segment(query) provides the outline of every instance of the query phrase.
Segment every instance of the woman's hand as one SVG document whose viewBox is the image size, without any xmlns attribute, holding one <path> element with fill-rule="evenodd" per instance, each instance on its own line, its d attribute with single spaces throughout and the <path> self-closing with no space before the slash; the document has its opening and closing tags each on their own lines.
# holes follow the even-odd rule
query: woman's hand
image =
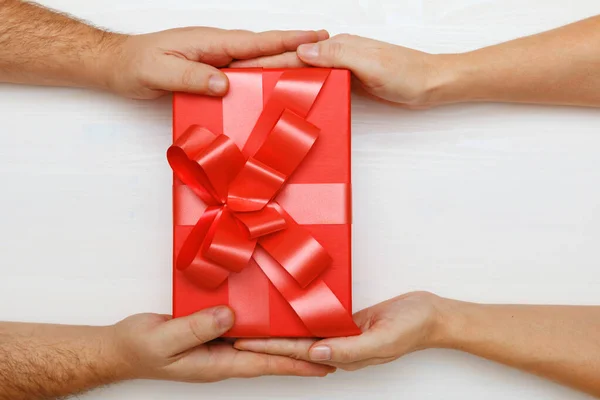
<svg viewBox="0 0 600 400">
<path fill-rule="evenodd" d="M 369 94 L 380 99 L 400 104 L 410 108 L 427 108 L 443 101 L 437 94 L 438 89 L 450 80 L 449 70 L 442 67 L 448 56 L 435 55 L 354 35 L 342 34 L 317 43 L 300 45 L 296 52 L 289 52 L 284 54 L 234 62 L 231 67 L 254 67 L 258 66 L 275 68 L 308 66 L 342 68 L 351 70 L 362 88 Z"/>
<path fill-rule="evenodd" d="M 443 328 L 443 299 L 426 292 L 415 292 L 400 296 L 356 313 L 354 319 L 363 332 L 360 336 L 328 339 L 318 341 L 310 339 L 240 339 L 235 344 L 236 349 L 290 357 L 297 359 L 325 364 L 346 370 L 356 370 L 371 365 L 386 363 L 412 352 L 431 347 L 437 347 L 441 341 Z"/>
</svg>

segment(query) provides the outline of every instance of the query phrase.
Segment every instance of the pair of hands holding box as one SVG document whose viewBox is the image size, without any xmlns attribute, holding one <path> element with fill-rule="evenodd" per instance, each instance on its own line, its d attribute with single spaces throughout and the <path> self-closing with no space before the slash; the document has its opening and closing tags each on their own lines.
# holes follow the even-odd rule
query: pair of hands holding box
<svg viewBox="0 0 600 400">
<path fill-rule="evenodd" d="M 146 78 L 142 81 L 126 76 L 113 82 L 116 91 L 132 97 L 153 98 L 163 94 L 162 88 L 214 96 L 226 95 L 229 83 L 225 74 L 215 67 L 226 66 L 238 68 L 252 67 L 289 68 L 309 66 L 350 69 L 363 91 L 379 99 L 417 108 L 433 105 L 434 89 L 439 83 L 431 80 L 440 77 L 433 73 L 434 63 L 429 54 L 356 36 L 340 35 L 330 38 L 327 32 L 282 33 L 266 32 L 255 35 L 243 32 L 227 32 L 206 28 L 203 33 L 204 40 L 213 35 L 219 45 L 213 45 L 214 54 L 191 48 L 182 50 L 178 47 L 158 55 L 165 65 L 169 63 L 180 64 L 181 80 L 171 84 L 172 67 L 161 71 L 155 64 L 135 57 L 157 57 L 150 53 L 142 54 L 124 49 L 123 54 L 130 54 L 134 59 L 125 61 L 152 68 L 152 72 L 136 70 Z M 154 318 L 157 326 L 180 325 L 191 330 L 190 343 L 179 342 L 173 354 L 186 355 L 165 368 L 187 374 L 198 369 L 198 361 L 212 365 L 204 369 L 210 376 L 193 374 L 182 379 L 209 381 L 247 374 L 258 374 L 261 363 L 275 365 L 269 373 L 278 373 L 308 375 L 324 375 L 338 368 L 352 370 L 393 360 L 409 352 L 432 346 L 436 335 L 441 335 L 441 327 L 437 318 L 439 297 L 429 293 L 410 293 L 354 314 L 354 320 L 363 332 L 361 336 L 321 340 L 311 339 L 239 339 L 232 344 L 220 343 L 203 344 L 227 332 L 234 325 L 235 315 L 227 306 L 220 306 L 162 324 L 162 317 L 135 316 L 118 324 L 116 328 L 128 331 L 131 325 L 148 323 L 148 318 Z M 185 29 L 127 38 L 123 47 L 139 48 L 141 43 L 156 43 L 169 37 L 174 45 L 187 34 Z M 412 79 L 404 79 L 397 69 L 401 66 Z M 196 347 L 191 358 L 185 351 L 190 347 Z"/>
<path fill-rule="evenodd" d="M 356 313 L 353 318 L 363 334 L 346 338 L 312 339 L 244 339 L 234 342 L 214 341 L 233 327 L 236 315 L 223 305 L 180 318 L 153 314 L 134 315 L 110 327 L 94 327 L 11 323 L 0 323 L 0 396 L 15 399 L 53 398 L 128 379 L 159 379 L 193 382 L 212 382 L 229 378 L 268 375 L 324 376 L 337 368 L 352 370 L 392 361 L 407 353 L 434 347 L 455 348 L 531 372 L 600 396 L 597 372 L 600 368 L 600 346 L 596 337 L 600 324 L 600 307 L 482 305 L 451 300 L 424 292 L 408 293 Z M 214 96 L 226 95 L 230 83 L 218 67 L 290 67 L 309 66 L 350 69 L 360 90 L 373 97 L 411 110 L 465 101 L 494 101 L 591 106 L 600 106 L 600 52 L 599 16 L 541 34 L 461 54 L 432 54 L 351 35 L 330 36 L 324 31 L 274 31 L 257 33 L 197 27 L 130 36 L 105 32 L 68 17 L 20 0 L 0 0 L 0 82 L 87 87 L 111 91 L 130 98 L 153 99 L 169 92 L 186 92 Z"/>
<path fill-rule="evenodd" d="M 131 97 L 152 98 L 171 90 L 219 96 L 226 94 L 228 83 L 218 66 L 288 68 L 309 66 L 350 69 L 358 90 L 375 99 L 411 109 L 422 109 L 442 104 L 471 101 L 500 101 L 600 106 L 600 75 L 588 73 L 590 65 L 584 49 L 570 46 L 584 31 L 600 44 L 599 17 L 553 31 L 464 54 L 431 54 L 366 38 L 344 34 L 330 38 L 327 32 L 275 32 L 253 33 L 203 28 L 176 30 L 127 38 L 121 45 L 124 64 L 140 68 L 122 68 L 129 73 L 111 81 L 112 90 Z M 439 347 L 460 349 L 533 372 L 594 393 L 600 389 L 592 383 L 593 370 L 567 371 L 567 367 L 531 367 L 529 360 L 548 346 L 564 347 L 562 335 L 544 337 L 554 316 L 562 315 L 554 322 L 560 326 L 562 317 L 575 325 L 585 323 L 575 308 L 483 306 L 446 299 L 427 292 L 415 292 L 400 296 L 356 313 L 353 318 L 363 333 L 358 336 L 320 340 L 308 339 L 240 339 L 233 343 L 207 343 L 232 327 L 235 317 L 229 308 L 223 307 L 202 311 L 196 315 L 169 321 L 157 316 L 136 316 L 117 324 L 116 331 L 129 340 L 129 348 L 134 349 L 149 377 L 194 381 L 213 381 L 230 377 L 269 374 L 324 375 L 337 369 L 352 370 L 389 362 L 414 351 Z M 557 48 L 580 63 L 554 59 Z M 600 314 L 596 307 L 585 311 L 593 314 L 586 317 L 596 321 Z M 521 343 L 519 337 L 537 338 L 540 344 Z M 163 346 L 152 346 L 152 338 L 163 340 Z M 515 335 L 515 343 L 504 341 L 509 335 Z M 574 79 L 579 79 L 580 85 L 565 85 Z M 159 355 L 146 349 L 164 349 Z"/>
</svg>

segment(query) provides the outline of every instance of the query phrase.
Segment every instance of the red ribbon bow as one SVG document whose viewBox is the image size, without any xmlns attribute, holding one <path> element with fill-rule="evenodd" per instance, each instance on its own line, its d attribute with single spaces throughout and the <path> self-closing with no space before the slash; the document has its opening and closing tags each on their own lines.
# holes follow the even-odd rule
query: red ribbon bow
<svg viewBox="0 0 600 400">
<path fill-rule="evenodd" d="M 182 247 L 176 261 L 176 267 L 185 273 L 188 278 L 201 287 L 212 289 L 222 284 L 232 272 L 241 272 L 253 258 L 298 315 L 311 333 L 317 336 L 347 335 L 360 333 L 349 314 L 326 284 L 317 277 L 332 263 L 329 254 L 304 228 L 294 221 L 274 199 L 290 176 L 303 161 L 318 137 L 320 130 L 305 119 L 329 74 L 329 70 L 315 70 L 309 75 L 290 70 L 283 73 L 242 151 L 227 135 L 217 135 L 202 127 L 193 124 L 168 150 L 167 158 L 176 176 L 208 205 Z"/>
</svg>

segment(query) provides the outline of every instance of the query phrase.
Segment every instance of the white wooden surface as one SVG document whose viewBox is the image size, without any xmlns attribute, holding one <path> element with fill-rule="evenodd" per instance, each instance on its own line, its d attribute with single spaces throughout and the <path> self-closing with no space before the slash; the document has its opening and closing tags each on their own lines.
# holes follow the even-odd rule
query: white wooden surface
<svg viewBox="0 0 600 400">
<path fill-rule="evenodd" d="M 402 111 L 356 98 L 353 104 L 353 145 L 355 236 L 355 307 L 361 308 L 410 290 L 423 289 L 460 299 L 487 302 L 594 304 L 600 302 L 600 185 L 600 111 L 591 109 L 487 104 L 450 106 L 423 112 Z M 83 90 L 4 86 L 0 90 L 0 319 L 69 323 L 108 324 L 137 311 L 169 312 L 171 235 L 170 172 L 164 156 L 170 139 L 170 99 L 141 103 Z M 333 33 L 350 32 L 435 52 L 462 51 L 528 34 L 600 13 L 597 0 L 369 0 L 305 1 L 239 0 L 206 1 L 196 0 L 45 0 L 46 4 L 119 31 L 144 32 L 185 25 L 211 25 L 252 29 L 327 28 Z M 584 399 L 588 397 L 550 383 L 468 355 L 447 351 L 425 351 L 387 365 L 352 373 L 339 373 L 325 379 L 274 378 L 195 385 L 160 382 L 132 382 L 98 391 L 80 398 L 144 400 L 213 398 L 286 399 L 358 398 L 393 399 Z"/>
</svg>

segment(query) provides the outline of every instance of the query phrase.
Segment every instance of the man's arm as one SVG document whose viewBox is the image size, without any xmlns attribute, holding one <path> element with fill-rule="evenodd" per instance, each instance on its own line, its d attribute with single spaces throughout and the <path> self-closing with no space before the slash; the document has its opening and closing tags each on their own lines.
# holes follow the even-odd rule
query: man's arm
<svg viewBox="0 0 600 400">
<path fill-rule="evenodd" d="M 350 69 L 370 95 L 414 109 L 426 108 L 442 104 L 475 101 L 538 103 L 589 106 L 600 106 L 600 15 L 553 30 L 465 53 L 453 54 L 431 54 L 408 48 L 347 34 L 338 35 L 316 44 L 306 44 L 299 47 L 297 52 L 234 62 L 233 67 L 295 67 L 307 64 L 322 67 L 337 67 Z"/>
<path fill-rule="evenodd" d="M 130 379 L 154 379 L 190 382 L 212 382 L 234 377 L 250 377 L 269 375 L 323 376 L 333 371 L 333 368 L 279 356 L 262 355 L 235 350 L 230 343 L 212 341 L 232 327 L 234 320 L 233 312 L 226 307 L 218 307 L 200 312 L 188 317 L 176 319 L 161 315 L 143 314 L 131 317 L 113 326 L 101 327 L 13 323 L 0 323 L 0 400 L 40 400 L 53 399 L 82 392 L 96 387 Z"/>
<path fill-rule="evenodd" d="M 217 68 L 226 66 L 236 59 L 244 59 L 295 51 L 299 45 L 329 38 L 327 31 L 280 31 L 256 32 L 199 27 L 182 28 L 141 35 L 125 35 L 108 32 L 88 25 L 71 17 L 28 2 L 17 0 L 0 0 L 0 82 L 28 84 L 87 87 L 108 90 L 129 97 L 146 99 L 154 98 L 171 91 L 180 91 L 220 96 L 224 95 L 228 88 L 227 77 Z"/>
<path fill-rule="evenodd" d="M 463 351 L 536 374 L 600 397 L 600 307 L 568 306 L 489 305 L 462 302 L 443 298 L 424 292 L 416 292 L 397 297 L 359 312 L 353 317 L 364 332 L 360 336 L 317 341 L 311 340 L 270 339 L 266 340 L 241 339 L 235 344 L 235 348 L 276 355 L 284 355 L 329 365 L 348 370 L 354 370 L 371 365 L 389 362 L 409 353 L 430 348 L 449 348 Z"/>
<path fill-rule="evenodd" d="M 54 325 L 7 323 L 0 323 L 0 400 L 50 399 L 84 391 L 91 388 L 115 382 L 126 378 L 128 369 L 111 338 L 111 327 L 77 327 Z"/>
<path fill-rule="evenodd" d="M 91 87 L 108 89 L 111 58 L 116 49 L 127 36 L 107 32 L 93 27 L 65 15 L 47 9 L 35 4 L 16 0 L 0 0 L 0 81 L 16 83 Z"/>
</svg>

